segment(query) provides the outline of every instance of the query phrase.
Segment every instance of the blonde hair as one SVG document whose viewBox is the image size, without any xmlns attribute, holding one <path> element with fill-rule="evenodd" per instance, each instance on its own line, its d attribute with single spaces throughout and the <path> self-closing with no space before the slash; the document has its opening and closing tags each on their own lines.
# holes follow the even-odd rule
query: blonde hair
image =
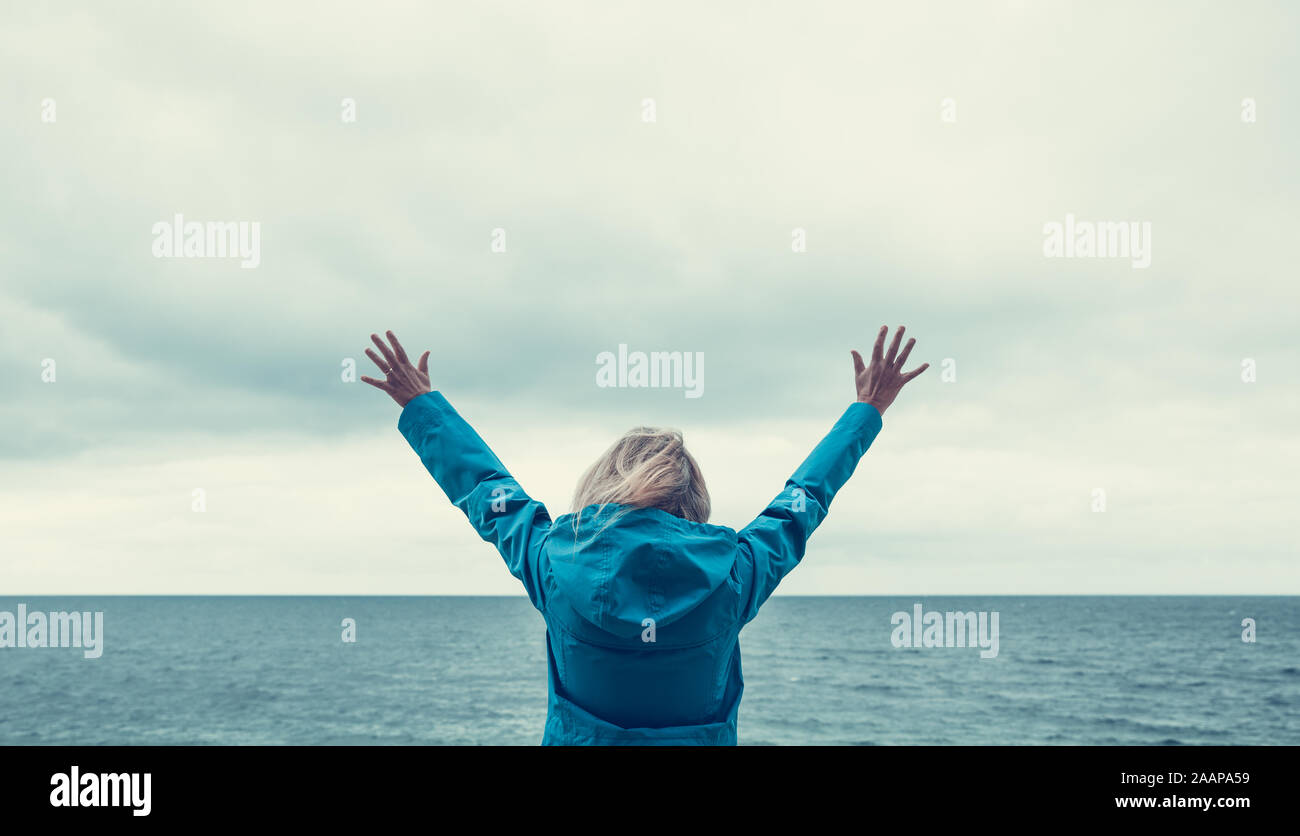
<svg viewBox="0 0 1300 836">
<path fill-rule="evenodd" d="M 575 492 L 573 506 L 575 531 L 583 508 L 599 504 L 598 514 L 606 505 L 614 504 L 636 508 L 655 508 L 694 522 L 706 522 L 710 514 L 710 499 L 698 464 L 686 449 L 680 432 L 673 429 L 638 427 L 627 432 L 597 459 L 580 480 Z"/>
</svg>

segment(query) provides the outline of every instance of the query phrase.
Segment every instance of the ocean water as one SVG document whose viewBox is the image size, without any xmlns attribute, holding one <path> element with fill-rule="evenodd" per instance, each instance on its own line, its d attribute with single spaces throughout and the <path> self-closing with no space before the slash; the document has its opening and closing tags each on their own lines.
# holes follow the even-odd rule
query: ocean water
<svg viewBox="0 0 1300 836">
<path fill-rule="evenodd" d="M 740 742 L 750 744 L 1300 744 L 1300 597 L 782 597 L 772 598 L 741 637 L 746 688 L 739 719 Z M 542 734 L 547 698 L 544 622 L 523 597 L 184 597 L 0 598 L 0 609 L 104 611 L 104 653 L 88 660 L 79 649 L 0 648 L 0 744 L 538 744 Z M 891 616 L 920 603 L 927 610 L 998 611 L 999 653 L 982 660 L 978 648 L 894 648 Z M 1256 619 L 1258 642 L 1242 642 L 1242 618 Z M 343 618 L 356 619 L 357 642 L 341 641 Z"/>
</svg>

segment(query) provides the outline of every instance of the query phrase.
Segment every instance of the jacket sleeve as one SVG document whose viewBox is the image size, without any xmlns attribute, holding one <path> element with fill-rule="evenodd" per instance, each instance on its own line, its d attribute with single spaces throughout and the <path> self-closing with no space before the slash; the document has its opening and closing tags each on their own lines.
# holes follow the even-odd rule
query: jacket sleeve
<svg viewBox="0 0 1300 836">
<path fill-rule="evenodd" d="M 543 537 L 550 527 L 551 519 L 544 506 L 527 495 L 473 428 L 459 415 L 440 392 L 434 391 L 415 397 L 405 406 L 397 427 L 418 455 L 425 467 L 455 506 L 465 514 L 482 539 L 493 544 L 501 554 L 511 574 L 520 580 L 534 606 L 541 608 L 543 589 L 540 554 Z"/>
<path fill-rule="evenodd" d="M 787 481 L 784 489 L 753 522 L 738 532 L 739 560 L 742 588 L 741 624 L 750 622 L 780 582 L 802 559 L 808 539 L 825 517 L 834 496 L 851 476 L 859 460 L 872 443 L 882 427 L 882 417 L 875 407 L 861 402 L 853 402 L 829 432 Z"/>
</svg>

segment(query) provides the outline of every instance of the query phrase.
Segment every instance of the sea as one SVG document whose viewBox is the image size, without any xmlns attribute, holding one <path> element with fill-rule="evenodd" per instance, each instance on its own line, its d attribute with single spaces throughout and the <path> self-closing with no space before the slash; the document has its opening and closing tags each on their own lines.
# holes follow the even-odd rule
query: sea
<svg viewBox="0 0 1300 836">
<path fill-rule="evenodd" d="M 1151 745 L 1300 744 L 1300 597 L 1159 596 L 1085 597 L 775 597 L 740 635 L 745 686 L 739 717 L 740 745 L 910 745 L 914 744 Z M 91 659 L 79 648 L 0 647 L 0 745 L 372 744 L 535 745 L 541 741 L 547 702 L 545 624 L 523 597 L 0 597 L 0 610 L 103 612 L 102 655 Z M 897 646 L 918 604 L 923 612 L 997 613 L 997 654 L 968 646 Z"/>
</svg>

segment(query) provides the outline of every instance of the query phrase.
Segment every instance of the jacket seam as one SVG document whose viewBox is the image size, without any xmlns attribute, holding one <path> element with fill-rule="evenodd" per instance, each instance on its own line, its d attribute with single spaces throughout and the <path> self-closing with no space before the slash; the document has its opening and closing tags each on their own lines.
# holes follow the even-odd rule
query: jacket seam
<svg viewBox="0 0 1300 836">
<path fill-rule="evenodd" d="M 566 635 L 583 644 L 614 650 L 623 650 L 627 649 L 624 645 L 608 644 L 583 637 L 572 631 L 558 616 L 556 622 L 556 627 Z M 671 645 L 664 645 L 664 649 L 681 650 L 697 648 L 714 642 L 728 635 L 739 625 L 740 621 L 731 621 L 727 628 L 720 631 L 706 639 L 691 644 Z"/>
</svg>

